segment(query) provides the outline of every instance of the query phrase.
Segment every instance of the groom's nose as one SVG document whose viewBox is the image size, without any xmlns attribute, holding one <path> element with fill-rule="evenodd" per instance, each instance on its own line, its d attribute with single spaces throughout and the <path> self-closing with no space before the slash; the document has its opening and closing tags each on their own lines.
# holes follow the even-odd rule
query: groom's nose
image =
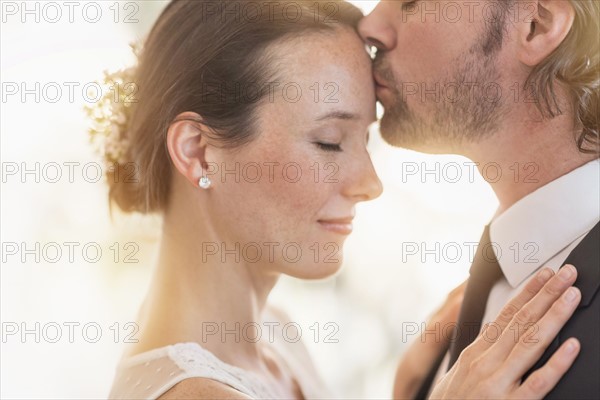
<svg viewBox="0 0 600 400">
<path fill-rule="evenodd" d="M 389 8 L 394 6 L 393 2 L 385 1 L 381 1 L 370 14 L 362 19 L 359 23 L 359 33 L 364 41 L 370 46 L 374 46 L 383 51 L 390 51 L 396 47 L 397 32 L 389 15 L 393 15 L 394 10 Z"/>
</svg>

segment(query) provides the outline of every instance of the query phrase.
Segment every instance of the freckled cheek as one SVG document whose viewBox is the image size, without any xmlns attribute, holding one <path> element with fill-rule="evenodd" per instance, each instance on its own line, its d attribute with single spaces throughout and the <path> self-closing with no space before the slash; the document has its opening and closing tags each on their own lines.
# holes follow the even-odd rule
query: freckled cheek
<svg viewBox="0 0 600 400">
<path fill-rule="evenodd" d="M 244 178 L 243 172 L 238 184 L 234 182 L 233 176 L 227 179 L 224 196 L 219 202 L 227 211 L 228 219 L 237 225 L 248 226 L 251 231 L 261 227 L 257 233 L 264 234 L 269 231 L 273 235 L 284 237 L 290 239 L 295 235 L 299 235 L 312 229 L 310 225 L 322 216 L 323 209 L 328 201 L 332 197 L 335 183 L 324 183 L 325 176 L 322 169 L 316 173 L 313 164 L 305 162 L 308 157 L 304 155 L 304 162 L 300 163 L 298 157 L 284 160 L 270 158 L 267 162 L 276 163 L 271 169 L 263 165 L 260 179 L 255 182 Z M 256 176 L 253 170 L 252 179 Z"/>
<path fill-rule="evenodd" d="M 280 174 L 276 175 L 273 183 L 268 183 L 264 188 L 269 194 L 273 208 L 278 210 L 290 220 L 299 222 L 313 220 L 319 216 L 322 209 L 331 195 L 332 184 L 323 183 L 323 176 L 319 177 L 314 168 L 309 164 L 299 164 L 286 169 L 282 169 Z"/>
<path fill-rule="evenodd" d="M 315 158 L 315 154 L 295 140 L 291 142 L 281 141 L 276 137 L 271 139 L 272 143 L 279 143 L 274 146 L 262 147 L 257 153 L 257 158 L 261 159 L 262 171 L 262 178 L 257 185 L 258 191 L 257 195 L 261 197 L 265 203 L 265 207 L 289 221 L 300 221 L 313 218 L 318 214 L 325 200 L 327 187 L 322 188 L 323 172 Z"/>
</svg>

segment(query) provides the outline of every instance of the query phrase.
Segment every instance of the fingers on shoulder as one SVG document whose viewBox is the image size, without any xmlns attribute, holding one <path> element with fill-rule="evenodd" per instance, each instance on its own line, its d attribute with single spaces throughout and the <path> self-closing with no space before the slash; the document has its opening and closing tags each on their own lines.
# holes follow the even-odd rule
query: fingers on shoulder
<svg viewBox="0 0 600 400">
<path fill-rule="evenodd" d="M 572 365 L 580 351 L 580 343 L 575 339 L 569 339 L 555 352 L 547 363 L 541 368 L 533 372 L 523 383 L 515 393 L 515 398 L 543 398 L 559 381 Z"/>
<path fill-rule="evenodd" d="M 193 399 L 200 400 L 215 400 L 220 399 L 243 400 L 251 399 L 252 398 L 222 383 L 210 379 L 202 378 L 190 378 L 182 381 L 158 398 L 160 400 L 175 400 L 173 399 L 189 400 Z"/>
</svg>

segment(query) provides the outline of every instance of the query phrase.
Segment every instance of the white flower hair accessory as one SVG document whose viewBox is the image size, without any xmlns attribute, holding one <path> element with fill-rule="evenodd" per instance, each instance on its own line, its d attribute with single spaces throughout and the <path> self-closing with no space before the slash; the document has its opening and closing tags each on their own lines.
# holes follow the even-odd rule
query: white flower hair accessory
<svg viewBox="0 0 600 400">
<path fill-rule="evenodd" d="M 135 80 L 137 65 L 113 72 L 104 71 L 104 78 L 101 82 L 97 82 L 102 89 L 103 94 L 99 101 L 94 104 L 85 106 L 85 110 L 91 121 L 91 125 L 88 131 L 91 143 L 103 159 L 107 168 L 114 167 L 115 163 L 123 164 L 127 162 L 127 155 L 130 143 L 127 137 L 128 123 L 130 119 L 132 104 L 139 102 L 135 96 L 138 90 L 137 84 Z M 130 45 L 135 55 L 139 54 L 140 46 L 137 42 Z"/>
</svg>

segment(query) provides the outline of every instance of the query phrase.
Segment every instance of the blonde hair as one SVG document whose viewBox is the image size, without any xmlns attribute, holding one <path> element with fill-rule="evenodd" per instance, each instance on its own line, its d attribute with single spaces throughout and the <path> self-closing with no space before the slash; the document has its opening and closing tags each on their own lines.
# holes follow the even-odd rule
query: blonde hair
<svg viewBox="0 0 600 400">
<path fill-rule="evenodd" d="M 534 68 L 524 86 L 532 90 L 537 105 L 544 117 L 554 117 L 563 113 L 557 101 L 555 90 L 556 82 L 560 83 L 566 90 L 572 102 L 575 122 L 577 129 L 575 140 L 580 151 L 587 153 L 599 153 L 600 117 L 600 2 L 596 0 L 570 0 L 575 12 L 573 25 L 563 42 L 559 46 L 548 58 Z"/>
</svg>

